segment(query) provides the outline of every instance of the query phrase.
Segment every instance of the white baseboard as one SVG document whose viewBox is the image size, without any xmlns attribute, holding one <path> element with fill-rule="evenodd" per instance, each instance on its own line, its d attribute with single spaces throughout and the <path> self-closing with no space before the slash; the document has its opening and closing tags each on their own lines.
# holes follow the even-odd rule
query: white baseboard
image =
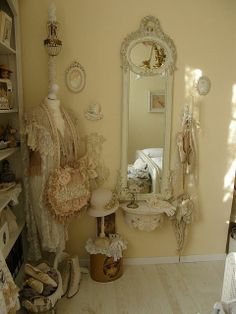
<svg viewBox="0 0 236 314">
<path fill-rule="evenodd" d="M 129 265 L 138 265 L 159 264 L 164 264 L 177 263 L 182 262 L 180 263 L 193 262 L 218 261 L 223 260 L 225 260 L 226 254 L 216 254 L 212 255 L 199 255 L 181 256 L 179 261 L 179 256 L 167 257 L 160 257 L 140 258 L 125 258 L 124 260 L 124 264 Z"/>
<path fill-rule="evenodd" d="M 156 257 L 136 258 L 125 258 L 124 260 L 124 264 L 127 265 L 145 265 L 166 264 L 187 263 L 198 262 L 219 261 L 224 261 L 226 256 L 226 254 L 214 254 L 210 255 L 197 255 L 181 256 L 179 261 L 179 256 L 160 257 Z"/>
<path fill-rule="evenodd" d="M 211 255 L 199 255 L 181 256 L 179 262 L 179 257 L 178 256 L 168 257 L 158 257 L 138 258 L 124 258 L 124 264 L 127 265 L 148 265 L 163 264 L 180 263 L 178 262 L 184 263 L 191 262 L 196 262 L 217 261 L 224 261 L 226 256 L 226 254 L 213 254 Z M 89 259 L 81 259 L 79 264 L 83 267 L 88 267 L 89 263 Z"/>
<path fill-rule="evenodd" d="M 205 255 L 195 255 L 185 256 L 181 257 L 181 262 L 198 262 L 215 261 L 224 261 L 226 257 L 226 255 L 224 252 L 223 254 L 219 254 Z"/>
<path fill-rule="evenodd" d="M 124 258 L 124 264 L 127 265 L 146 265 L 163 264 L 177 263 L 179 262 L 179 258 L 178 256 L 175 256 L 171 257 L 157 257 L 139 258 Z"/>
</svg>

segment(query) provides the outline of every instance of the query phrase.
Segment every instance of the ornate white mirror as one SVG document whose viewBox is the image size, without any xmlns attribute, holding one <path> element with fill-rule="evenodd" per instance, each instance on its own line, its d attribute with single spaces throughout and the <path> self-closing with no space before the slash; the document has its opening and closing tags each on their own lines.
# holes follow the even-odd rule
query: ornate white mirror
<svg viewBox="0 0 236 314">
<path fill-rule="evenodd" d="M 141 20 L 140 26 L 138 30 L 128 35 L 124 40 L 121 47 L 121 53 L 123 76 L 123 88 L 122 143 L 121 170 L 122 187 L 127 188 L 133 193 L 137 194 L 138 199 L 146 199 L 155 194 L 163 194 L 165 189 L 165 185 L 168 179 L 170 154 L 171 117 L 172 105 L 173 73 L 175 68 L 176 54 L 174 43 L 161 29 L 158 19 L 152 16 L 147 16 Z"/>
</svg>

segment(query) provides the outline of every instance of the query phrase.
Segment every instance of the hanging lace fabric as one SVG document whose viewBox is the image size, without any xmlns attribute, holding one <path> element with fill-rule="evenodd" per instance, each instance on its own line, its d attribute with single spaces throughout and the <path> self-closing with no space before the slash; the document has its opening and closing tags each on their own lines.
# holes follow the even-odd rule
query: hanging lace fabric
<svg viewBox="0 0 236 314">
<path fill-rule="evenodd" d="M 177 146 L 179 155 L 179 159 L 181 164 L 182 172 L 183 192 L 188 185 L 188 183 L 196 186 L 198 182 L 197 168 L 198 162 L 197 142 L 196 137 L 196 124 L 192 114 L 190 111 L 188 106 L 185 106 L 182 121 L 182 130 L 177 133 Z"/>
<path fill-rule="evenodd" d="M 65 165 L 61 165 L 60 141 L 59 134 L 53 121 L 47 106 L 42 105 L 48 117 L 52 132 L 53 139 L 57 148 L 57 155 L 54 157 L 56 169 L 49 174 L 44 190 L 44 201 L 47 208 L 53 217 L 60 223 L 66 223 L 70 218 L 74 216 L 83 208 L 87 205 L 90 197 L 90 193 L 89 178 L 87 170 L 88 169 L 87 156 L 85 156 L 79 159 L 77 150 L 78 148 L 78 144 L 76 134 L 71 120 L 66 112 L 62 108 L 63 115 L 70 128 L 73 141 L 75 159 L 73 162 L 69 162 Z M 66 146 L 63 140 L 61 140 L 63 152 L 66 157 L 65 150 Z"/>
<path fill-rule="evenodd" d="M 174 192 L 175 196 L 175 201 L 172 203 L 177 207 L 176 212 L 173 218 L 173 225 L 177 242 L 177 250 L 180 256 L 184 246 L 187 233 L 187 226 L 192 223 L 193 219 L 194 208 L 197 202 L 198 195 L 197 191 L 198 181 L 198 154 L 196 134 L 197 130 L 197 125 L 188 106 L 185 106 L 182 119 L 181 131 L 177 133 L 176 141 L 177 153 L 177 160 L 175 172 L 175 180 L 179 183 L 174 184 L 175 190 Z"/>
</svg>

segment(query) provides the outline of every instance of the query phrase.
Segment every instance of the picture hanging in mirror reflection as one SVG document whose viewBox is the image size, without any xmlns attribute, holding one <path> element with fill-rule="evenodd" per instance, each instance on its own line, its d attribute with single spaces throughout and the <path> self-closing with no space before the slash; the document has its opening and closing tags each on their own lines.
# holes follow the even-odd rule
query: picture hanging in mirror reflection
<svg viewBox="0 0 236 314">
<path fill-rule="evenodd" d="M 150 113 L 157 112 L 164 112 L 165 110 L 165 100 L 166 102 L 165 95 L 165 91 L 163 90 L 159 90 L 157 91 L 148 91 L 148 112 L 152 112 Z"/>
</svg>

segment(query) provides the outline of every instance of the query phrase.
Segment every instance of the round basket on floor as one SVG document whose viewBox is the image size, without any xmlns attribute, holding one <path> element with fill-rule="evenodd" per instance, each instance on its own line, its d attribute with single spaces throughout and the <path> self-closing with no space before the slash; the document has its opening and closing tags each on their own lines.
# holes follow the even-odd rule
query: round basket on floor
<svg viewBox="0 0 236 314">
<path fill-rule="evenodd" d="M 24 306 L 23 307 L 27 309 L 27 313 L 35 313 L 54 314 L 55 312 L 55 308 L 57 301 L 61 298 L 62 294 L 62 281 L 60 273 L 56 270 L 58 281 L 58 285 L 56 290 L 50 295 L 46 297 L 42 296 L 36 297 L 31 299 L 30 302 L 34 305 L 35 311 L 33 310 L 34 309 L 30 310 Z M 23 298 L 22 302 L 22 306 L 25 300 Z"/>
</svg>

